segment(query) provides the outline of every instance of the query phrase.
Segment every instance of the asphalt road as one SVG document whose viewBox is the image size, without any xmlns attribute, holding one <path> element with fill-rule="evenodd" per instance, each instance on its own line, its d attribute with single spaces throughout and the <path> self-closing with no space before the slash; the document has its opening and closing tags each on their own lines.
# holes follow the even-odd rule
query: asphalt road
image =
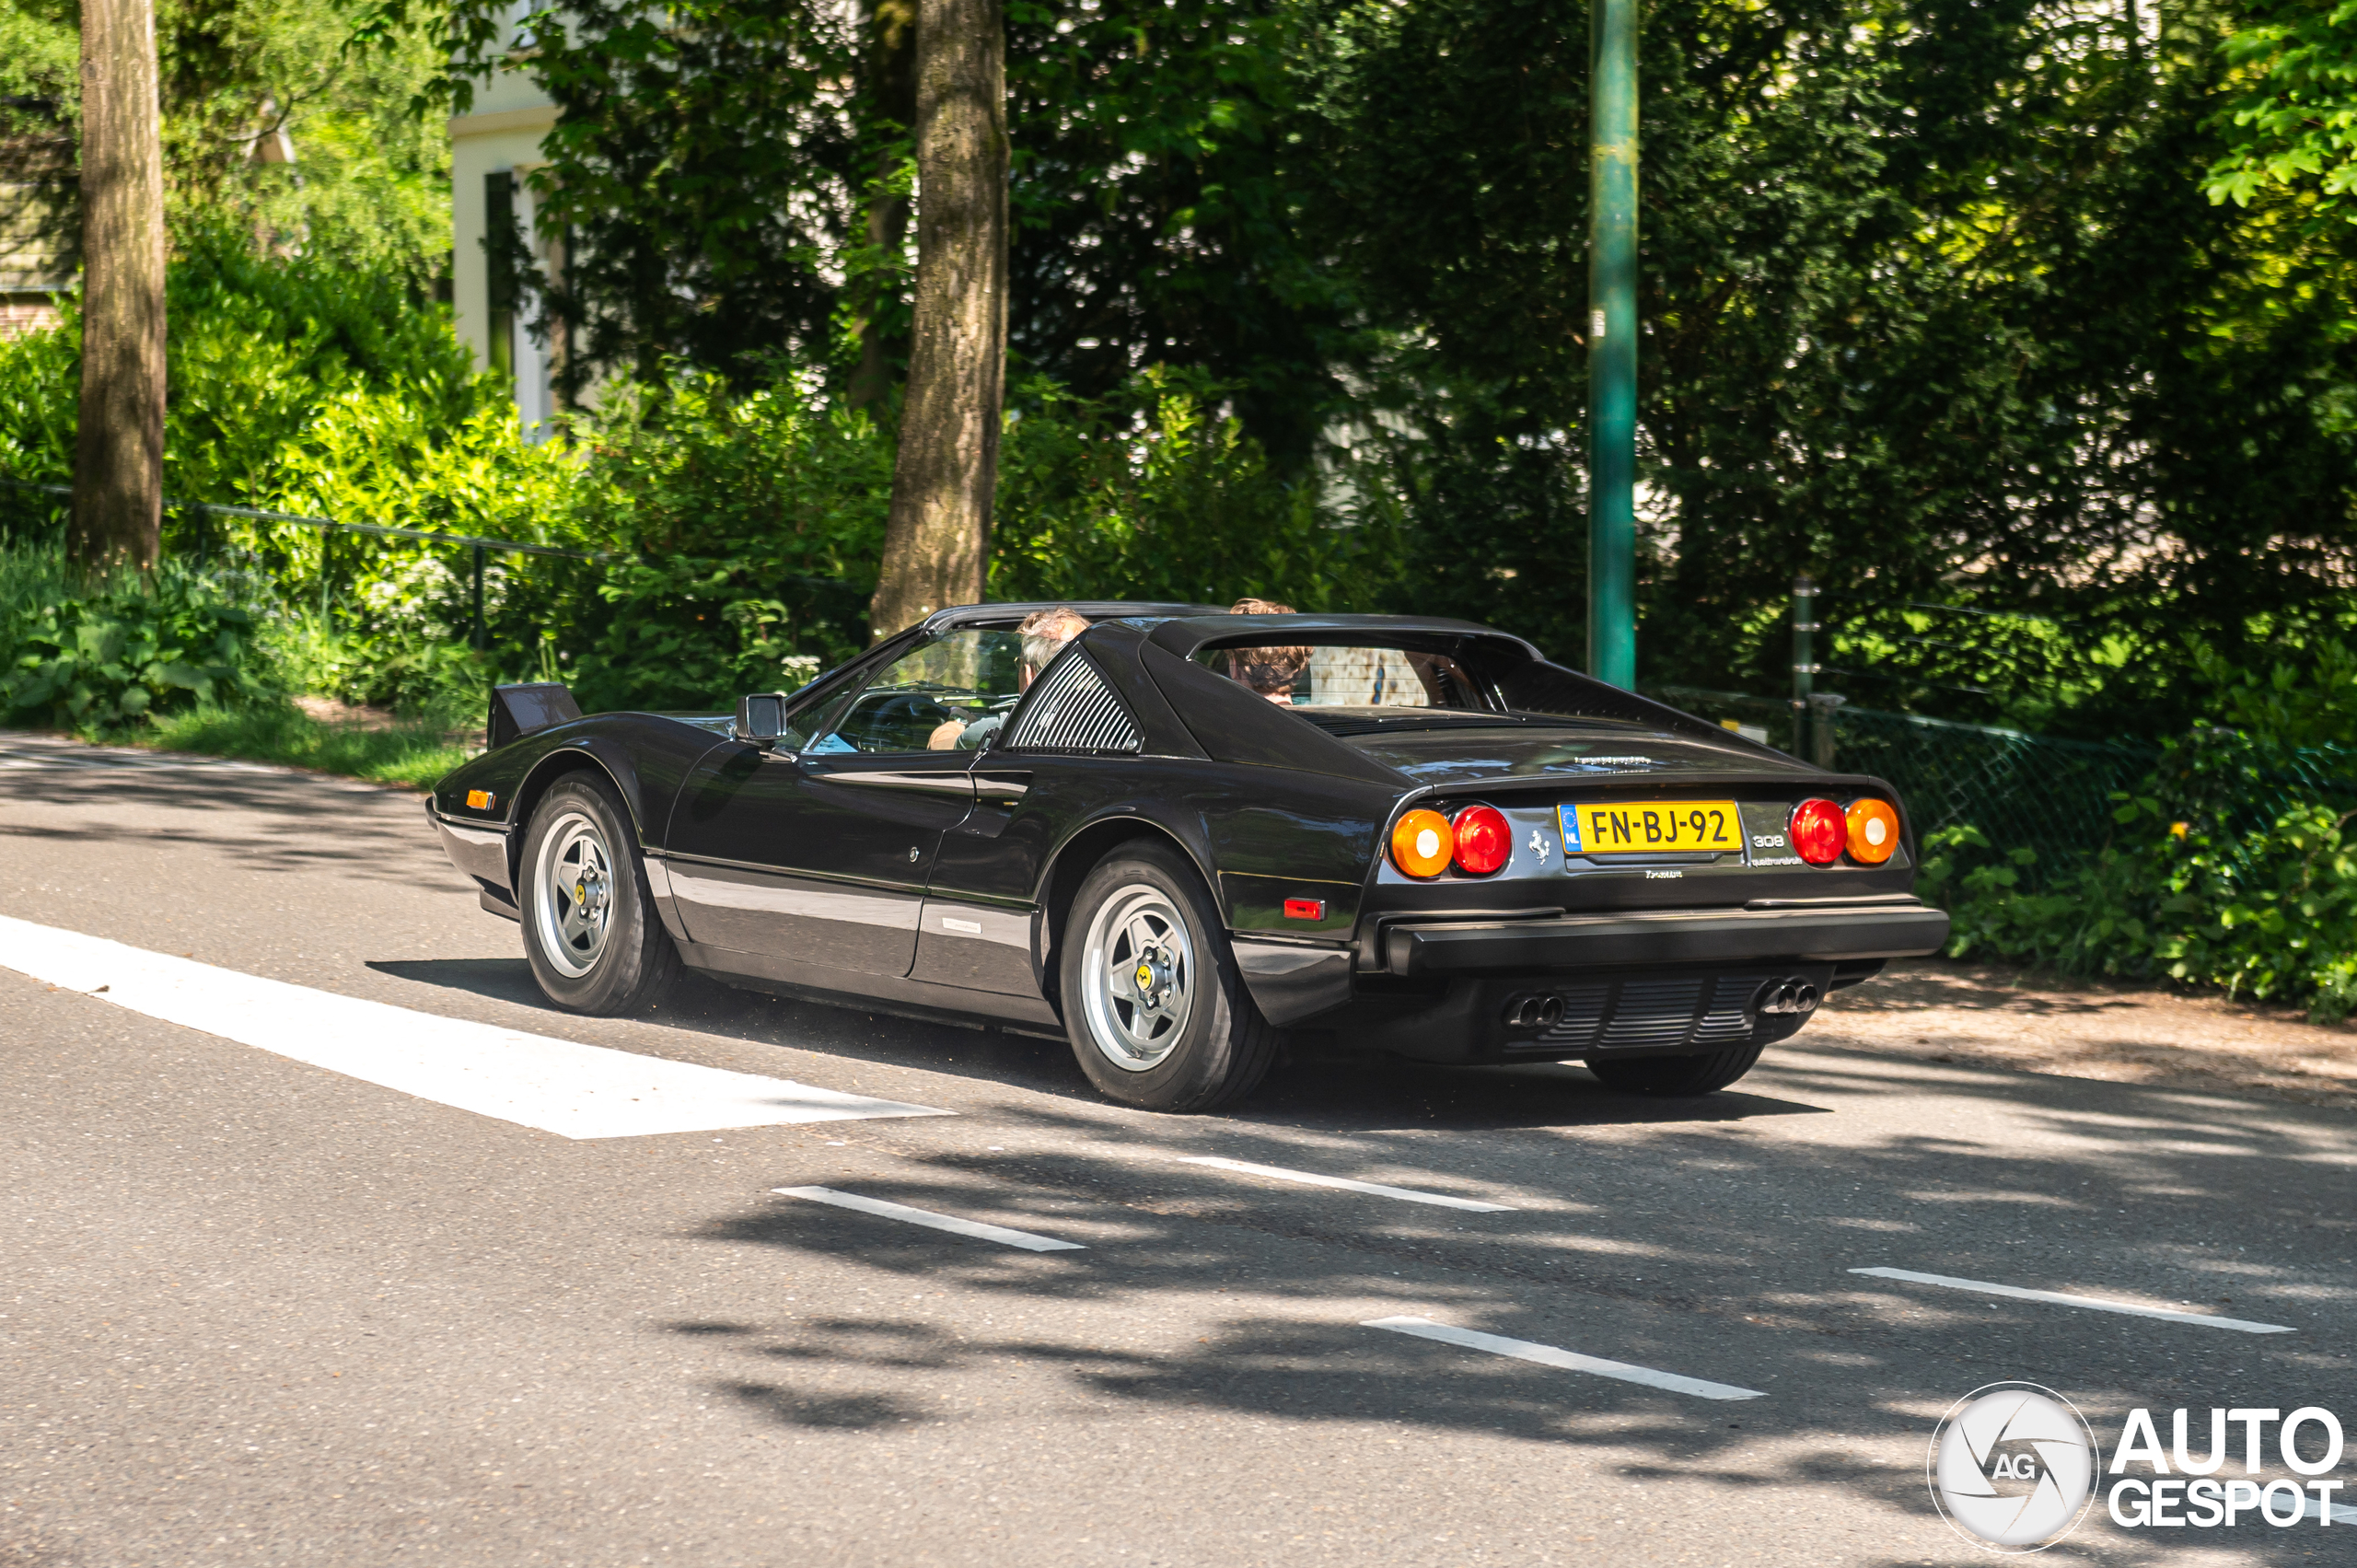
<svg viewBox="0 0 2357 1568">
<path fill-rule="evenodd" d="M 1237 1116 L 1166 1119 L 1099 1102 L 1060 1043 L 761 999 L 696 981 L 651 1019 L 575 1020 L 539 1003 L 511 924 L 483 913 L 433 846 L 415 796 L 272 770 L 120 753 L 0 737 L 0 915 L 394 1007 L 955 1113 L 575 1140 L 386 1087 L 0 970 L 0 1565 L 966 1564 L 1951 1563 L 1982 1559 L 1935 1514 L 1923 1480 L 1927 1442 L 1943 1411 L 1981 1384 L 2027 1379 L 2076 1401 L 2108 1451 L 2129 1409 L 2208 1408 L 2326 1406 L 2357 1429 L 2351 1118 L 2343 1110 L 1900 1060 L 1794 1040 L 1730 1093 L 1681 1104 L 1613 1095 L 1578 1068 L 1289 1067 Z M 2357 1528 L 2322 1525 L 2129 1530 L 2096 1505 L 2049 1560 L 2132 1562 L 2357 1562 Z M 1404 1316 L 1762 1395 L 1715 1399 L 1366 1326 Z M 2282 1325 L 2270 1335 L 1855 1274 L 1877 1266 Z M 1036 1252 L 774 1191 L 815 1186 L 1078 1244 Z M 1458 1209 L 1183 1161 L 1253 1163 L 1501 1205 Z"/>
</svg>

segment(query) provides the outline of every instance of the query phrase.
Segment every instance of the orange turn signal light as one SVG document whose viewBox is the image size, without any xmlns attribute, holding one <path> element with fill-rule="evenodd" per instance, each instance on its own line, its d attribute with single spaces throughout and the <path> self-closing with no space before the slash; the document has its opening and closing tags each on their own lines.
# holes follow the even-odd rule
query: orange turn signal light
<svg viewBox="0 0 2357 1568">
<path fill-rule="evenodd" d="M 1455 850 L 1454 831 L 1448 819 L 1436 811 L 1421 808 L 1403 813 L 1391 832 L 1390 855 L 1400 871 L 1409 876 L 1425 879 L 1438 875 L 1450 865 Z"/>
<path fill-rule="evenodd" d="M 495 796 L 491 792 L 481 790 L 469 790 L 464 800 L 469 809 L 486 810 L 492 809 L 495 802 Z"/>
<path fill-rule="evenodd" d="M 1847 852 L 1852 859 L 1863 865 L 1880 865 L 1887 861 L 1898 846 L 1900 829 L 1896 810 L 1888 802 L 1874 797 L 1863 797 L 1852 803 L 1846 811 Z"/>
</svg>

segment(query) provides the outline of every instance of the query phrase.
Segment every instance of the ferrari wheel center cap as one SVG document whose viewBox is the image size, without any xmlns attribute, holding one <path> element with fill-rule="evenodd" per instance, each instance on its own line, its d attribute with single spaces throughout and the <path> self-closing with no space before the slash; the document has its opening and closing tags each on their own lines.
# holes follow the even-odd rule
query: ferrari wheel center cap
<svg viewBox="0 0 2357 1568">
<path fill-rule="evenodd" d="M 1167 998 L 1171 979 L 1171 967 L 1167 957 L 1157 949 L 1149 948 L 1140 954 L 1132 975 L 1140 1002 L 1150 1007 L 1159 1007 Z"/>
</svg>

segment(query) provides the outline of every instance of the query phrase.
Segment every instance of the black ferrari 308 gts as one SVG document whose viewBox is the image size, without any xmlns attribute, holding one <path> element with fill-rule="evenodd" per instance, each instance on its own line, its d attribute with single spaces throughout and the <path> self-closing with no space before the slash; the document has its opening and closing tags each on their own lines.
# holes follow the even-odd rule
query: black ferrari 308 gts
<svg viewBox="0 0 2357 1568">
<path fill-rule="evenodd" d="M 1732 1084 L 1833 991 L 1944 943 L 1948 917 L 1910 896 L 1916 849 L 1902 801 L 1880 780 L 1832 772 L 1549 662 L 1519 638 L 1464 621 L 1412 617 L 1228 614 L 1196 605 L 1079 603 L 1088 629 L 1043 656 L 1016 629 L 1039 604 L 946 610 L 793 693 L 746 695 L 732 718 L 621 712 L 582 717 L 562 686 L 502 687 L 493 699 L 491 749 L 439 783 L 428 806 L 436 832 L 489 911 L 520 922 L 529 967 L 552 1003 L 591 1015 L 642 1010 L 685 968 L 759 991 L 1063 1036 L 1102 1092 L 1141 1108 L 1199 1112 L 1248 1093 L 1287 1041 L 1450 1063 L 1582 1060 L 1608 1086 L 1655 1095 L 1698 1096 Z"/>
</svg>

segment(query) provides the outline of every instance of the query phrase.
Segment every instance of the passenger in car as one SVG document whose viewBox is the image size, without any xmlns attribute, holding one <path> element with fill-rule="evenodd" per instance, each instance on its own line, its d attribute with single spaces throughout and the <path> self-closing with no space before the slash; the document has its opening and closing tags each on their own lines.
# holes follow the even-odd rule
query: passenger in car
<svg viewBox="0 0 2357 1568">
<path fill-rule="evenodd" d="M 1070 641 L 1087 630 L 1091 622 L 1070 606 L 1059 606 L 1027 616 L 1016 630 L 1022 640 L 1017 694 L 1028 687 Z M 976 749 L 984 746 L 1003 727 L 1007 713 L 993 713 L 970 723 L 952 718 L 937 726 L 927 739 L 928 749 Z"/>
<path fill-rule="evenodd" d="M 1306 646 L 1233 649 L 1226 656 L 1227 674 L 1275 704 L 1293 705 L 1295 685 L 1312 658 L 1312 650 Z M 1291 605 L 1253 598 L 1239 598 L 1227 612 L 1233 615 L 1271 615 L 1297 613 Z"/>
</svg>

